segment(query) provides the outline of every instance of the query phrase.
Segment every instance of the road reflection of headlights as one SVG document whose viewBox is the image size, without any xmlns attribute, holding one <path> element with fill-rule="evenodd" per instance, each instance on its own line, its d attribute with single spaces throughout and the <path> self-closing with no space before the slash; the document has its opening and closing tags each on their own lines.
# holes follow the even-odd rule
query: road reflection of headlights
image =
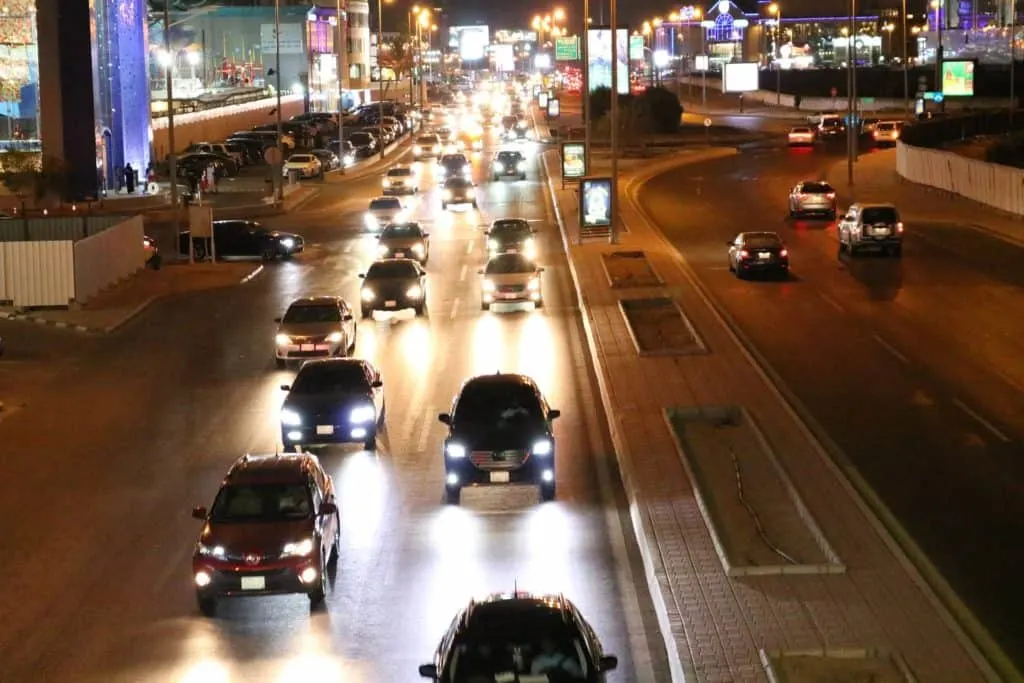
<svg viewBox="0 0 1024 683">
<path fill-rule="evenodd" d="M 336 331 L 327 336 L 327 343 L 340 343 L 343 339 L 343 333 L 339 331 Z"/>
<path fill-rule="evenodd" d="M 301 417 L 296 411 L 289 409 L 283 409 L 281 412 L 280 418 L 282 425 L 292 427 L 301 426 L 302 422 Z"/>
<path fill-rule="evenodd" d="M 308 538 L 298 542 L 284 544 L 282 551 L 282 556 L 303 557 L 310 555 L 314 549 L 314 544 L 312 539 Z"/>
<path fill-rule="evenodd" d="M 290 337 L 284 334 L 277 334 L 275 338 L 276 344 L 280 346 L 285 346 L 291 343 Z"/>
<path fill-rule="evenodd" d="M 539 289 L 540 285 L 539 278 L 535 277 L 528 282 L 528 289 L 531 291 L 535 291 Z"/>
<path fill-rule="evenodd" d="M 422 256 L 425 252 L 425 246 L 421 243 L 417 243 L 412 246 L 412 250 L 416 255 Z"/>
<path fill-rule="evenodd" d="M 496 288 L 495 284 L 492 280 L 486 279 L 483 282 L 483 290 L 486 292 L 493 292 Z"/>
<path fill-rule="evenodd" d="M 353 409 L 350 414 L 350 422 L 357 424 L 359 424 L 373 421 L 376 418 L 375 407 L 368 405 L 360 406 Z"/>
<path fill-rule="evenodd" d="M 499 250 L 500 246 L 500 242 L 496 239 L 488 239 L 488 248 L 493 251 Z"/>
<path fill-rule="evenodd" d="M 375 292 L 371 288 L 365 287 L 361 291 L 361 297 L 363 301 L 368 302 L 375 300 Z"/>
<path fill-rule="evenodd" d="M 455 459 L 460 459 L 465 457 L 466 453 L 465 447 L 459 444 L 452 443 L 447 445 L 445 450 L 448 456 Z"/>
</svg>

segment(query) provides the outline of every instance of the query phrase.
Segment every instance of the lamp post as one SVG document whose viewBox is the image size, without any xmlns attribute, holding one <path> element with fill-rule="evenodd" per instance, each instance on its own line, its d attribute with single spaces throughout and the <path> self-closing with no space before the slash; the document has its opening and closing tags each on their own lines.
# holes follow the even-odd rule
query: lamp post
<svg viewBox="0 0 1024 683">
<path fill-rule="evenodd" d="M 347 74 L 346 69 L 347 37 L 348 33 L 346 25 L 347 21 L 347 12 L 343 13 L 342 0 L 337 0 L 337 38 L 336 42 L 337 60 L 338 102 L 338 130 L 339 146 L 338 150 L 341 161 L 339 173 L 344 176 L 346 167 L 345 160 L 344 119 L 344 103 L 343 99 L 344 89 L 344 79 Z"/>
<path fill-rule="evenodd" d="M 931 4 L 935 9 L 935 17 L 937 37 L 935 73 L 935 90 L 941 92 L 942 84 L 942 65 L 943 55 L 942 32 L 943 17 L 942 8 L 943 3 L 942 0 L 932 0 Z M 944 108 L 944 101 L 940 106 Z"/>
<path fill-rule="evenodd" d="M 698 26 L 700 38 L 700 55 L 706 58 L 706 33 L 702 19 L 702 13 L 698 7 L 693 14 L 698 21 Z M 706 106 L 706 92 L 707 81 L 706 76 L 709 65 L 706 59 L 702 72 L 702 106 Z"/>
<path fill-rule="evenodd" d="M 909 116 L 910 112 L 909 83 L 908 50 L 907 17 L 907 0 L 902 0 L 901 13 L 902 11 L 902 21 L 901 36 L 903 44 L 902 49 L 903 82 L 904 90 L 905 116 Z"/>
<path fill-rule="evenodd" d="M 409 39 L 410 60 L 409 77 L 409 90 L 410 106 L 414 106 L 415 102 L 414 88 L 415 80 L 414 74 L 415 72 L 415 60 L 413 56 L 413 44 L 415 32 L 414 23 L 414 17 L 418 17 L 420 9 L 418 5 L 413 5 L 407 17 L 407 23 Z M 424 106 L 421 102 L 420 107 Z"/>
<path fill-rule="evenodd" d="M 582 80 L 582 107 L 584 130 L 584 175 L 588 174 L 590 169 L 591 135 L 591 114 L 589 68 L 589 27 L 590 23 L 589 6 L 589 0 L 583 0 L 583 23 L 581 52 L 583 69 Z"/>
<path fill-rule="evenodd" d="M 769 7 L 769 13 L 775 16 L 776 25 L 775 36 L 775 45 L 773 51 L 773 57 L 775 61 L 776 80 L 777 104 L 781 106 L 781 41 L 782 37 L 781 16 L 781 6 L 777 3 L 772 3 Z"/>
<path fill-rule="evenodd" d="M 847 147 L 848 184 L 852 186 L 854 182 L 854 165 L 857 155 L 857 146 L 858 140 L 856 132 L 856 43 L 855 39 L 856 33 L 856 0 L 850 0 L 850 7 L 849 28 L 847 33 L 848 73 L 848 106 Z"/>
<path fill-rule="evenodd" d="M 1012 132 L 1014 125 L 1014 113 L 1016 108 L 1015 95 L 1015 42 L 1016 20 L 1016 0 L 1010 0 L 1010 28 L 1009 32 L 1010 50 L 1010 78 L 1009 97 L 1010 101 L 1009 106 L 1009 125 Z"/>
<path fill-rule="evenodd" d="M 425 9 L 420 13 L 417 25 L 417 48 L 419 57 L 420 71 L 419 75 L 420 93 L 420 101 L 424 103 L 427 101 L 427 92 L 426 83 L 423 73 L 423 67 L 424 61 L 422 48 L 423 44 L 423 29 L 429 29 L 431 22 L 431 17 L 429 10 Z"/>
<path fill-rule="evenodd" d="M 378 84 L 378 125 L 383 126 L 384 110 L 384 75 L 382 62 L 381 58 L 383 53 L 382 9 L 385 0 L 378 0 L 377 50 Z M 382 161 L 385 157 L 385 146 L 382 141 L 380 148 L 380 158 Z"/>
<path fill-rule="evenodd" d="M 164 21 L 164 51 L 169 61 L 165 69 L 166 89 L 167 94 L 169 162 L 170 186 L 170 200 L 173 207 L 178 205 L 177 187 L 177 157 L 175 149 L 174 124 L 173 83 L 170 30 L 170 0 L 165 0 L 163 13 Z"/>
<path fill-rule="evenodd" d="M 618 147 L 618 61 L 617 18 L 617 0 L 610 0 L 611 58 L 610 142 L 611 146 L 611 194 L 610 203 L 611 226 L 609 240 L 612 245 L 618 243 Z"/>
<path fill-rule="evenodd" d="M 283 151 L 282 110 L 281 80 L 280 57 L 281 53 L 280 46 L 280 0 L 275 0 L 274 10 L 275 26 L 275 57 L 276 97 L 276 131 L 277 161 L 274 171 L 277 190 L 275 194 L 275 200 L 279 202 L 283 201 L 283 179 L 282 175 L 283 163 Z"/>
</svg>

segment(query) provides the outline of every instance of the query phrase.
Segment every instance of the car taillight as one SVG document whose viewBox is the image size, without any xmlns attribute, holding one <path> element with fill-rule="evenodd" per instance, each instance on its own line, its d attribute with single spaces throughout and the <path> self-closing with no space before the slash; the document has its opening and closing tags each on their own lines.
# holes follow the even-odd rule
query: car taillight
<svg viewBox="0 0 1024 683">
<path fill-rule="evenodd" d="M 836 197 L 836 193 L 834 192 L 831 192 L 827 193 L 827 198 L 830 199 L 835 199 Z"/>
<path fill-rule="evenodd" d="M 873 137 L 877 140 L 879 136 L 879 132 L 878 131 L 874 131 L 873 133 Z"/>
<path fill-rule="evenodd" d="M 788 257 L 788 250 L 786 249 L 782 249 L 779 253 L 780 258 L 781 257 Z"/>
<path fill-rule="evenodd" d="M 744 259 L 750 256 L 748 251 L 744 249 L 739 251 L 739 257 Z"/>
<path fill-rule="evenodd" d="M 898 232 L 902 233 L 904 229 L 904 226 L 902 222 L 897 222 L 896 227 L 897 232 Z"/>
</svg>

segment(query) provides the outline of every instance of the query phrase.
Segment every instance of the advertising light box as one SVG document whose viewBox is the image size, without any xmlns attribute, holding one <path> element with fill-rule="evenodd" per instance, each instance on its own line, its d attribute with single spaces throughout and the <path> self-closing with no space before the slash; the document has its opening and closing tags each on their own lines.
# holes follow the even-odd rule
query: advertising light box
<svg viewBox="0 0 1024 683">
<path fill-rule="evenodd" d="M 538 102 L 538 106 L 542 109 L 546 109 L 548 105 L 548 95 L 546 92 L 542 92 L 537 95 Z"/>
<path fill-rule="evenodd" d="M 465 61 L 476 61 L 484 59 L 487 54 L 487 49 L 490 43 L 489 26 L 455 26 L 450 29 L 451 43 L 457 45 L 460 58 Z"/>
<path fill-rule="evenodd" d="M 741 93 L 759 90 L 759 69 L 757 63 L 725 63 L 722 81 L 722 92 L 733 93 Z"/>
<path fill-rule="evenodd" d="M 514 49 L 513 45 L 507 44 L 496 44 L 491 47 L 491 53 L 493 58 L 495 71 L 500 72 L 515 72 L 515 62 Z"/>
<path fill-rule="evenodd" d="M 581 204 L 579 214 L 582 227 L 610 227 L 612 223 L 612 179 L 607 177 L 591 177 L 581 179 L 579 196 Z"/>
<path fill-rule="evenodd" d="M 941 91 L 944 96 L 957 97 L 969 97 L 974 95 L 974 87 L 975 61 L 958 60 L 960 61 L 942 61 L 942 78 Z"/>
<path fill-rule="evenodd" d="M 585 151 L 585 147 L 584 143 L 570 142 L 562 143 L 562 174 L 565 179 L 580 178 L 586 175 Z"/>
<path fill-rule="evenodd" d="M 547 118 L 558 118 L 560 115 L 560 103 L 559 99 L 555 98 L 549 98 L 547 104 Z"/>
<path fill-rule="evenodd" d="M 588 47 L 588 71 L 589 91 L 602 87 L 611 88 L 612 75 L 612 34 L 611 29 L 589 29 L 587 33 Z M 617 67 L 617 89 L 620 94 L 629 94 L 628 39 L 628 33 L 626 29 L 618 29 L 616 33 Z"/>
<path fill-rule="evenodd" d="M 629 59 L 635 61 L 644 61 L 645 45 L 645 41 L 643 36 L 638 35 L 629 37 Z"/>
</svg>

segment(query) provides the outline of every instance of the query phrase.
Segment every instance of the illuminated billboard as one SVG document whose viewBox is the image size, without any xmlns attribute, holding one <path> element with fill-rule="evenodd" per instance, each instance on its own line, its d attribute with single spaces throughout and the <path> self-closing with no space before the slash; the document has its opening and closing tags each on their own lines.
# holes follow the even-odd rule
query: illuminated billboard
<svg viewBox="0 0 1024 683">
<path fill-rule="evenodd" d="M 942 78 L 941 91 L 944 96 L 964 96 L 968 97 L 974 95 L 974 86 L 975 62 L 960 60 L 956 61 L 942 61 Z"/>
<path fill-rule="evenodd" d="M 487 49 L 490 43 L 489 26 L 456 26 L 451 28 L 449 44 L 451 48 L 456 48 L 460 57 L 463 61 L 476 61 L 483 60 L 487 54 Z"/>
<path fill-rule="evenodd" d="M 725 63 L 722 81 L 722 92 L 737 93 L 755 91 L 759 89 L 759 68 L 757 63 L 737 63 Z"/>
<path fill-rule="evenodd" d="M 493 58 L 495 71 L 500 72 L 515 72 L 515 66 L 514 46 L 510 44 L 496 44 L 491 47 L 491 53 Z"/>
<path fill-rule="evenodd" d="M 516 43 L 529 42 L 537 42 L 538 37 L 536 31 L 532 31 L 513 29 L 500 29 L 494 32 L 494 43 L 515 45 Z"/>
<path fill-rule="evenodd" d="M 637 35 L 629 37 L 629 59 L 635 61 L 644 61 L 645 45 L 645 40 L 643 36 Z"/>
<path fill-rule="evenodd" d="M 600 87 L 612 88 L 612 45 L 611 30 L 606 28 L 600 29 L 588 29 L 587 33 L 589 90 L 593 91 Z M 628 30 L 619 28 L 616 32 L 617 67 L 617 89 L 620 94 L 629 94 L 628 39 Z"/>
</svg>

